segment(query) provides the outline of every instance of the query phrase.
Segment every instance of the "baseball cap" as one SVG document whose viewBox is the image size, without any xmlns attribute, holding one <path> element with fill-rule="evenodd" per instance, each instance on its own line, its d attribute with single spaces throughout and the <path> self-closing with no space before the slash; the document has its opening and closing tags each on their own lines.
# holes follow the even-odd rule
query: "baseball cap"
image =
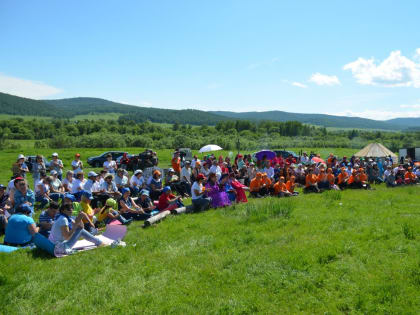
<svg viewBox="0 0 420 315">
<path fill-rule="evenodd" d="M 87 191 L 83 191 L 82 194 L 82 196 L 90 200 L 93 200 L 94 199 L 91 193 Z"/>
<path fill-rule="evenodd" d="M 77 201 L 76 200 L 75 196 L 69 193 L 66 193 L 64 196 L 65 199 L 68 199 L 72 201 L 73 202 Z"/>
<path fill-rule="evenodd" d="M 0 184 L 0 189 L 5 189 L 6 187 L 2 184 Z"/>
<path fill-rule="evenodd" d="M 57 154 L 56 152 L 52 154 L 52 157 L 58 157 L 58 152 Z"/>
<path fill-rule="evenodd" d="M 123 195 L 128 192 L 130 192 L 130 189 L 125 187 L 125 188 L 122 189 L 121 192 Z"/>
<path fill-rule="evenodd" d="M 197 176 L 197 180 L 204 179 L 205 179 L 205 175 L 201 173 L 200 172 Z"/>
<path fill-rule="evenodd" d="M 169 168 L 168 171 L 169 172 L 175 172 L 173 168 Z"/>
<path fill-rule="evenodd" d="M 144 189 L 142 190 L 141 191 L 141 195 L 144 195 L 149 196 L 149 191 L 145 189 Z"/>
<path fill-rule="evenodd" d="M 50 173 L 50 175 L 57 175 L 58 174 L 56 170 L 52 170 Z"/>
<path fill-rule="evenodd" d="M 23 159 L 26 157 L 22 154 L 19 154 L 18 157 L 18 161 L 19 159 Z"/>
<path fill-rule="evenodd" d="M 140 169 L 137 170 L 134 172 L 134 175 L 137 175 L 144 172 Z"/>
<path fill-rule="evenodd" d="M 99 175 L 95 172 L 93 170 L 92 172 L 91 170 L 88 174 L 88 177 L 95 177 Z"/>
<path fill-rule="evenodd" d="M 165 193 L 169 191 L 171 191 L 171 190 L 170 186 L 166 186 L 163 188 L 163 192 Z"/>
<path fill-rule="evenodd" d="M 77 157 L 80 157 L 80 153 L 78 153 L 74 155 Z"/>
</svg>

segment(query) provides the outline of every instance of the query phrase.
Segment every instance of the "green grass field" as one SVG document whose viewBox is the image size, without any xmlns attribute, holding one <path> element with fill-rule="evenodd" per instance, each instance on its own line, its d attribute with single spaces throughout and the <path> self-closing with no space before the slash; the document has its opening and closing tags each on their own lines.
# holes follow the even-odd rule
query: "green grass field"
<svg viewBox="0 0 420 315">
<path fill-rule="evenodd" d="M 420 307 L 420 186 L 390 189 L 377 185 L 373 191 L 350 191 L 303 195 L 286 199 L 267 198 L 224 209 L 212 210 L 202 213 L 170 217 L 161 223 L 148 229 L 142 229 L 140 221 L 130 225 L 125 248 L 103 248 L 60 259 L 52 258 L 38 250 L 23 250 L 10 254 L 0 254 L 0 314 L 29 313 L 108 313 L 245 314 L 324 313 L 417 314 Z M 0 166 L 9 165 L 17 152 L 1 152 Z M 158 151 L 162 164 L 168 164 L 171 150 Z M 66 164 L 71 160 L 75 150 L 60 150 Z M 82 155 L 84 160 L 88 155 L 103 152 L 103 150 L 83 150 Z M 327 153 L 352 155 L 344 151 L 338 153 L 332 149 L 325 149 Z"/>
</svg>

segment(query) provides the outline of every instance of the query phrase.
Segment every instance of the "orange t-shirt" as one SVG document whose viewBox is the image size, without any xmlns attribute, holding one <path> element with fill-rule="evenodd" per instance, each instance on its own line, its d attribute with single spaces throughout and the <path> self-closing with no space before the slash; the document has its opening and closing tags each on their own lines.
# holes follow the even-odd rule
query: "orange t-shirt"
<svg viewBox="0 0 420 315">
<path fill-rule="evenodd" d="M 325 173 L 320 173 L 317 178 L 317 182 L 319 182 L 326 181 L 327 179 L 327 177 Z"/>
<path fill-rule="evenodd" d="M 330 173 L 331 174 L 327 174 L 327 178 L 329 183 L 331 184 L 329 185 L 334 185 L 335 183 L 335 178 L 334 174 Z"/>
<path fill-rule="evenodd" d="M 405 175 L 405 179 L 407 180 L 407 179 L 411 180 L 415 180 L 416 179 L 416 175 L 415 174 L 411 172 L 407 172 Z"/>
<path fill-rule="evenodd" d="M 368 178 L 366 174 L 364 172 L 363 174 L 359 174 L 359 181 L 363 182 L 367 182 Z"/>
<path fill-rule="evenodd" d="M 172 160 L 172 168 L 173 168 L 175 172 L 180 173 L 181 169 L 181 167 L 180 158 L 178 157 L 174 157 Z"/>
<path fill-rule="evenodd" d="M 286 184 L 284 183 L 276 182 L 278 183 L 274 184 L 274 193 L 276 194 L 280 194 L 278 193 L 283 192 L 287 191 Z"/>
<path fill-rule="evenodd" d="M 338 182 L 339 184 L 343 183 L 345 179 L 348 175 L 347 172 L 341 172 L 338 176 Z"/>
<path fill-rule="evenodd" d="M 287 180 L 286 186 L 287 190 L 292 193 L 294 192 L 294 187 L 295 183 L 291 184 L 293 183 L 289 180 L 288 182 Z"/>
<path fill-rule="evenodd" d="M 304 186 L 308 187 L 317 183 L 317 176 L 314 174 L 308 174 L 306 177 L 306 185 Z"/>
<path fill-rule="evenodd" d="M 262 184 L 262 180 L 260 179 L 255 178 L 251 180 L 250 185 L 250 191 L 253 192 L 258 192 L 261 188 Z"/>
<path fill-rule="evenodd" d="M 262 179 L 262 183 L 268 185 L 266 186 L 271 186 L 271 182 L 272 183 L 270 179 L 267 177 Z"/>
</svg>

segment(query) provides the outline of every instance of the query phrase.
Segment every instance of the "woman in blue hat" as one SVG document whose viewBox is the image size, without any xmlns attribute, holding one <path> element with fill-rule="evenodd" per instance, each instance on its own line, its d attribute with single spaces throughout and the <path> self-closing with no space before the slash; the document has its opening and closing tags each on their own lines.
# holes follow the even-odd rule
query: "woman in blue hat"
<svg viewBox="0 0 420 315">
<path fill-rule="evenodd" d="M 140 206 L 136 204 L 132 197 L 130 195 L 131 193 L 129 188 L 124 188 L 121 190 L 122 196 L 118 202 L 118 206 L 121 214 L 125 219 L 142 220 L 146 220 L 151 217 L 151 215 L 145 212 Z"/>
</svg>

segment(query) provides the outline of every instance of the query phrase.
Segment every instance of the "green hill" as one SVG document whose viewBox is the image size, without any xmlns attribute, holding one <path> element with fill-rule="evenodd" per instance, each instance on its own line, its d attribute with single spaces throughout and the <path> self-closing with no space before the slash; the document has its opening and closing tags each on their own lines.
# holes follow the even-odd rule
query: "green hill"
<svg viewBox="0 0 420 315">
<path fill-rule="evenodd" d="M 298 121 L 304 123 L 316 125 L 320 126 L 341 128 L 370 129 L 399 130 L 407 128 L 407 125 L 395 124 L 385 121 L 380 121 L 362 118 L 354 117 L 337 116 L 321 114 L 312 114 L 292 113 L 280 111 L 252 112 L 246 112 L 240 113 L 225 111 L 214 111 L 212 113 L 237 119 L 256 120 L 268 120 L 284 122 L 287 121 Z"/>
</svg>

